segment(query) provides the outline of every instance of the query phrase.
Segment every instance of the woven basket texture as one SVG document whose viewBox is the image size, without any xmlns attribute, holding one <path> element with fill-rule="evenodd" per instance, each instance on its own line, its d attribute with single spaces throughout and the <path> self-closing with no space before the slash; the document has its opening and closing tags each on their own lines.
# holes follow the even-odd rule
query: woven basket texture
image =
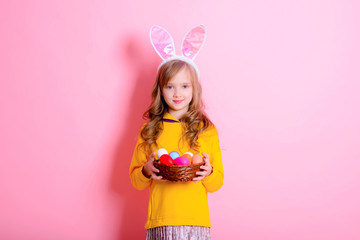
<svg viewBox="0 0 360 240">
<path fill-rule="evenodd" d="M 164 179 L 175 182 L 185 182 L 192 181 L 192 179 L 196 177 L 196 172 L 201 171 L 199 167 L 205 164 L 203 163 L 202 163 L 194 165 L 174 165 L 170 166 L 159 163 L 155 161 L 154 164 L 155 168 L 159 169 L 159 175 L 163 177 L 163 179 Z"/>
</svg>

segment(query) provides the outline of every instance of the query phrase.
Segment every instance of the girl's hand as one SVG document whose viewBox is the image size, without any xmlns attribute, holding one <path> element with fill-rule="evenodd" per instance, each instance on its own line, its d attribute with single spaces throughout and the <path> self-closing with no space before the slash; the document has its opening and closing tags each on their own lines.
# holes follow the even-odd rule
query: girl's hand
<svg viewBox="0 0 360 240">
<path fill-rule="evenodd" d="M 162 176 L 155 175 L 157 174 L 155 173 L 159 173 L 159 169 L 158 169 L 154 167 L 153 162 L 155 159 L 155 152 L 152 152 L 149 157 L 149 161 L 143 166 L 142 173 L 143 173 L 145 177 L 150 178 L 150 177 L 157 180 L 162 180 Z"/>
<path fill-rule="evenodd" d="M 199 167 L 202 171 L 195 173 L 199 176 L 195 178 L 193 178 L 193 182 L 195 182 L 195 183 L 200 181 L 204 178 L 208 176 L 212 173 L 212 167 L 209 161 L 209 155 L 206 153 L 202 153 L 203 157 L 204 155 L 203 160 L 205 161 L 205 165 Z"/>
</svg>

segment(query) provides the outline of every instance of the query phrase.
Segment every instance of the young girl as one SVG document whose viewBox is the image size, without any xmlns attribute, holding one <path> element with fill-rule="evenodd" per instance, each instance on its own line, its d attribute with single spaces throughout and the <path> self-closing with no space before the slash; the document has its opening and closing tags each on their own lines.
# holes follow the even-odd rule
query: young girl
<svg viewBox="0 0 360 240">
<path fill-rule="evenodd" d="M 207 192 L 214 192 L 221 188 L 224 176 L 220 149 L 217 131 L 215 127 L 203 111 L 202 92 L 198 79 L 199 73 L 197 67 L 191 60 L 172 54 L 159 66 L 157 77 L 152 93 L 152 103 L 144 115 L 148 120 L 141 128 L 129 170 L 131 181 L 134 187 L 140 190 L 150 187 L 150 195 L 148 209 L 148 217 L 145 227 L 147 231 L 147 239 L 210 239 L 210 222 L 207 196 Z M 164 148 L 170 151 L 177 151 L 181 154 L 188 152 L 195 154 L 202 154 L 205 163 L 197 173 L 197 177 L 190 182 L 180 183 L 163 180 L 158 174 L 159 170 L 154 167 L 153 162 L 155 158 L 155 152 L 160 148 Z M 200 36 L 203 31 L 203 41 L 205 37 L 205 28 L 201 25 L 187 33 L 193 36 L 195 31 Z M 158 32 L 164 33 L 164 29 L 154 25 L 151 33 Z M 157 48 L 153 37 L 152 42 L 161 57 Z M 187 41 L 185 36 L 182 48 Z M 202 48 L 198 46 L 197 53 Z"/>
</svg>

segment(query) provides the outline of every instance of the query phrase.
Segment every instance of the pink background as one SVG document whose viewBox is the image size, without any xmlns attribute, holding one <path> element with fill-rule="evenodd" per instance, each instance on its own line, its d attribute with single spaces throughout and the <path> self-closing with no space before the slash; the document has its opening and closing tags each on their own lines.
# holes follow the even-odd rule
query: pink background
<svg viewBox="0 0 360 240">
<path fill-rule="evenodd" d="M 219 130 L 225 174 L 224 185 L 220 191 L 209 195 L 213 239 L 280 240 L 360 240 L 360 115 L 359 110 L 360 92 L 359 1 L 290 1 L 286 0 L 268 1 L 263 0 L 247 1 L 99 1 L 41 1 L 29 0 L 25 1 L 2 1 L 0 12 L 0 239 L 14 240 L 81 239 L 87 240 L 144 239 L 148 191 L 137 191 L 129 184 L 128 169 L 138 130 L 143 121 L 141 116 L 148 106 L 150 93 L 160 59 L 149 42 L 149 29 L 154 23 L 163 26 L 173 35 L 178 52 L 183 36 L 190 27 L 201 23 L 207 25 L 208 37 L 204 47 L 196 59 L 200 71 L 207 111 Z"/>
</svg>

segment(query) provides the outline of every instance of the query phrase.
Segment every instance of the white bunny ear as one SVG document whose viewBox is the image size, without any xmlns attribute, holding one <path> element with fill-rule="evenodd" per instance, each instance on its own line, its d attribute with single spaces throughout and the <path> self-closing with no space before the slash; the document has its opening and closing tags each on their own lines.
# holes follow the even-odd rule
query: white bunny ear
<svg viewBox="0 0 360 240">
<path fill-rule="evenodd" d="M 159 26 L 155 25 L 151 27 L 150 32 L 150 40 L 154 48 L 159 55 L 163 60 L 165 60 L 174 56 L 175 54 L 175 47 L 173 39 L 169 33 L 163 28 Z"/>
<path fill-rule="evenodd" d="M 195 27 L 194 27 L 188 31 L 183 40 L 182 45 L 182 50 L 183 56 L 184 56 L 191 59 L 193 61 L 201 49 L 205 41 L 206 37 L 206 30 L 204 25 L 200 25 Z"/>
</svg>

